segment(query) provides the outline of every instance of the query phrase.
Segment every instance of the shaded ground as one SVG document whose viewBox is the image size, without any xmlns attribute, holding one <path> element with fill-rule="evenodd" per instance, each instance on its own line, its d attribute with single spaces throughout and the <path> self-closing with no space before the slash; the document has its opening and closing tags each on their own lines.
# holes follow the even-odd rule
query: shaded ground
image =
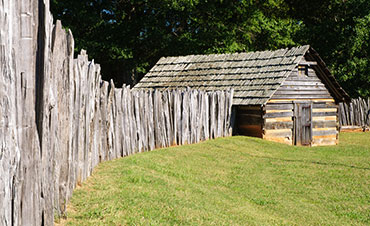
<svg viewBox="0 0 370 226">
<path fill-rule="evenodd" d="M 108 162 L 102 163 L 82 186 L 75 190 L 69 207 L 68 218 L 61 223 L 69 225 L 149 225 L 268 225 L 274 224 L 283 225 L 344 225 L 349 224 L 370 225 L 370 133 L 347 133 L 340 135 L 340 144 L 335 146 L 307 148 L 303 147 L 293 147 L 248 137 L 239 137 L 223 138 L 192 145 L 162 149 Z"/>
</svg>

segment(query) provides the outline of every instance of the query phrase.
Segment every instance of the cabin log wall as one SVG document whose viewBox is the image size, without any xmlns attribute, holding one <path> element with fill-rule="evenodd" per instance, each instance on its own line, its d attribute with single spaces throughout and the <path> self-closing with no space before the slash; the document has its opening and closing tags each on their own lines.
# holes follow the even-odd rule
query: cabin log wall
<svg viewBox="0 0 370 226">
<path fill-rule="evenodd" d="M 292 135 L 293 123 L 293 103 L 288 101 L 284 102 L 283 101 L 275 103 L 275 102 L 266 104 L 263 114 L 264 125 L 263 130 L 263 138 L 267 140 L 274 141 L 291 145 L 293 139 Z"/>
<path fill-rule="evenodd" d="M 313 64 L 307 68 L 307 75 L 299 75 L 298 68 L 294 69 L 286 80 L 267 103 L 264 109 L 263 117 L 264 121 L 263 136 L 264 139 L 276 141 L 288 144 L 293 144 L 293 126 L 294 120 L 293 115 L 294 113 L 294 102 L 312 102 L 312 146 L 323 145 L 334 145 L 338 143 L 338 106 L 325 85 L 318 76 L 319 71 L 314 69 L 317 65 L 304 59 L 299 64 L 306 65 Z"/>
</svg>

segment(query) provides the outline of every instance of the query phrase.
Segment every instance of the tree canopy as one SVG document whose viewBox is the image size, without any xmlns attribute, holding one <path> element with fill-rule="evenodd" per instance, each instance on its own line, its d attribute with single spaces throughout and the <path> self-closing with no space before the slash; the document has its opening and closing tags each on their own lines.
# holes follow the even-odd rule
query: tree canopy
<svg viewBox="0 0 370 226">
<path fill-rule="evenodd" d="M 212 1 L 202 0 L 108 0 L 52 0 L 51 8 L 55 17 L 62 20 L 64 27 L 72 29 L 76 43 L 76 53 L 82 49 L 87 49 L 91 57 L 101 64 L 102 68 L 103 78 L 107 80 L 113 78 L 117 85 L 124 83 L 133 85 L 163 56 L 171 56 L 195 54 L 256 51 L 257 50 L 271 50 L 305 44 L 309 44 L 318 51 L 333 73 L 346 90 L 354 97 L 359 96 L 370 96 L 370 61 L 369 57 L 370 47 L 370 4 L 365 0 L 317 0 L 307 1 L 285 0 L 268 0 L 262 1 L 254 0 L 216 0 Z"/>
</svg>

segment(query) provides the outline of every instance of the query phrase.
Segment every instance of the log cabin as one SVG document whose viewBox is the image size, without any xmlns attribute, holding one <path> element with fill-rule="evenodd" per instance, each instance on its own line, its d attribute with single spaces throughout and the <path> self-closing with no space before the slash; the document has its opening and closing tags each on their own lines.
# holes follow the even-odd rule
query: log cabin
<svg viewBox="0 0 370 226">
<path fill-rule="evenodd" d="M 189 87 L 195 89 L 207 90 L 212 91 L 230 89 L 234 89 L 233 106 L 234 119 L 233 134 L 252 136 L 292 145 L 312 146 L 327 145 L 334 145 L 338 143 L 338 103 L 350 100 L 348 94 L 342 89 L 318 54 L 312 47 L 307 45 L 286 49 L 281 49 L 273 51 L 266 51 L 242 53 L 180 56 L 176 57 L 162 57 L 133 89 L 181 89 Z"/>
</svg>

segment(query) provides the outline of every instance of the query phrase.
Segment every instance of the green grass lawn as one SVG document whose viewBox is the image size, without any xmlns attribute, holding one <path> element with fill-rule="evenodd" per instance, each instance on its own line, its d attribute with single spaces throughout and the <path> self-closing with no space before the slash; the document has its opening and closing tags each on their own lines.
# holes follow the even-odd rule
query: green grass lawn
<svg viewBox="0 0 370 226">
<path fill-rule="evenodd" d="M 340 135 L 340 144 L 336 146 L 316 147 L 293 147 L 256 138 L 244 137 L 223 138 L 187 146 L 167 148 L 140 154 L 100 164 L 94 171 L 93 175 L 80 187 L 75 190 L 69 206 L 66 225 L 351 225 L 370 225 L 370 133 L 348 133 Z"/>
</svg>

